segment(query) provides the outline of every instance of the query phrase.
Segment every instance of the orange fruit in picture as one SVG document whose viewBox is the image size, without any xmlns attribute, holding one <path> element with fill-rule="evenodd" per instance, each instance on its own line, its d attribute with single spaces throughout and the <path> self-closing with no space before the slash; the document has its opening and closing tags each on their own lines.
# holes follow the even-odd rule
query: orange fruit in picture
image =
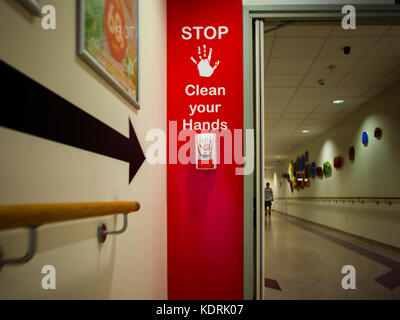
<svg viewBox="0 0 400 320">
<path fill-rule="evenodd" d="M 123 9 L 120 0 L 105 0 L 104 23 L 106 36 L 110 52 L 112 56 L 116 61 L 120 63 L 123 59 L 126 53 L 127 47 L 127 40 L 125 36 L 125 27 L 126 27 Z"/>
</svg>

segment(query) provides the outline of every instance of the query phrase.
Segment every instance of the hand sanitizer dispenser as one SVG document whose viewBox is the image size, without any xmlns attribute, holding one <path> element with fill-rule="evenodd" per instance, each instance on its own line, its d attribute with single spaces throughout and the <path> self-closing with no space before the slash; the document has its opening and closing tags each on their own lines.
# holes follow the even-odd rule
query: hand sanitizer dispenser
<svg viewBox="0 0 400 320">
<path fill-rule="evenodd" d="M 196 135 L 196 169 L 216 169 L 216 135 L 213 133 L 204 133 Z"/>
</svg>

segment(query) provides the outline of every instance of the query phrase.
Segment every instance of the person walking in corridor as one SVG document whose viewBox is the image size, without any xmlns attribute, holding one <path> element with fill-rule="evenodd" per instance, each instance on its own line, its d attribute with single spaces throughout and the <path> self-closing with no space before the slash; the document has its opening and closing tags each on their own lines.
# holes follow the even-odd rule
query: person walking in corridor
<svg viewBox="0 0 400 320">
<path fill-rule="evenodd" d="M 274 200 L 273 197 L 273 191 L 270 187 L 270 183 L 267 182 L 266 184 L 265 193 L 265 213 L 271 216 L 272 201 Z"/>
</svg>

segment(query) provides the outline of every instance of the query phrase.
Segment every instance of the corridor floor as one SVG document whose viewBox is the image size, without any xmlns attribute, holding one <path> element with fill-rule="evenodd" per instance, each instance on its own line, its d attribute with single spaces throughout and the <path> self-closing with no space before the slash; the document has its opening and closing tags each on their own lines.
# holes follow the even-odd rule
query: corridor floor
<svg viewBox="0 0 400 320">
<path fill-rule="evenodd" d="M 282 299 L 400 299 L 400 253 L 358 239 L 282 214 L 273 211 L 271 217 L 266 217 L 265 229 L 266 255 L 265 273 L 266 285 L 264 289 L 265 298 L 273 300 Z M 354 266 L 356 273 L 356 289 L 343 289 L 341 283 L 346 274 L 341 274 L 342 268 L 346 265 Z"/>
</svg>

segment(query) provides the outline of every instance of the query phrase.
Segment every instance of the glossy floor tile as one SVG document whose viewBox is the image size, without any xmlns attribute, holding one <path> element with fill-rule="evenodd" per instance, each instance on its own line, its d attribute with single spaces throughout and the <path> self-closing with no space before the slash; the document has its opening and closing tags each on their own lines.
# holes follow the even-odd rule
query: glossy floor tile
<svg viewBox="0 0 400 320">
<path fill-rule="evenodd" d="M 400 254 L 377 245 L 358 239 L 285 215 L 272 211 L 272 217 L 266 217 L 265 229 L 266 267 L 265 274 L 266 284 L 271 283 L 275 280 L 281 290 L 278 290 L 276 285 L 265 288 L 265 298 L 273 300 L 280 299 L 400 299 Z M 342 279 L 347 275 L 342 273 L 342 268 L 347 265 L 354 266 L 356 289 L 342 289 Z"/>
</svg>

